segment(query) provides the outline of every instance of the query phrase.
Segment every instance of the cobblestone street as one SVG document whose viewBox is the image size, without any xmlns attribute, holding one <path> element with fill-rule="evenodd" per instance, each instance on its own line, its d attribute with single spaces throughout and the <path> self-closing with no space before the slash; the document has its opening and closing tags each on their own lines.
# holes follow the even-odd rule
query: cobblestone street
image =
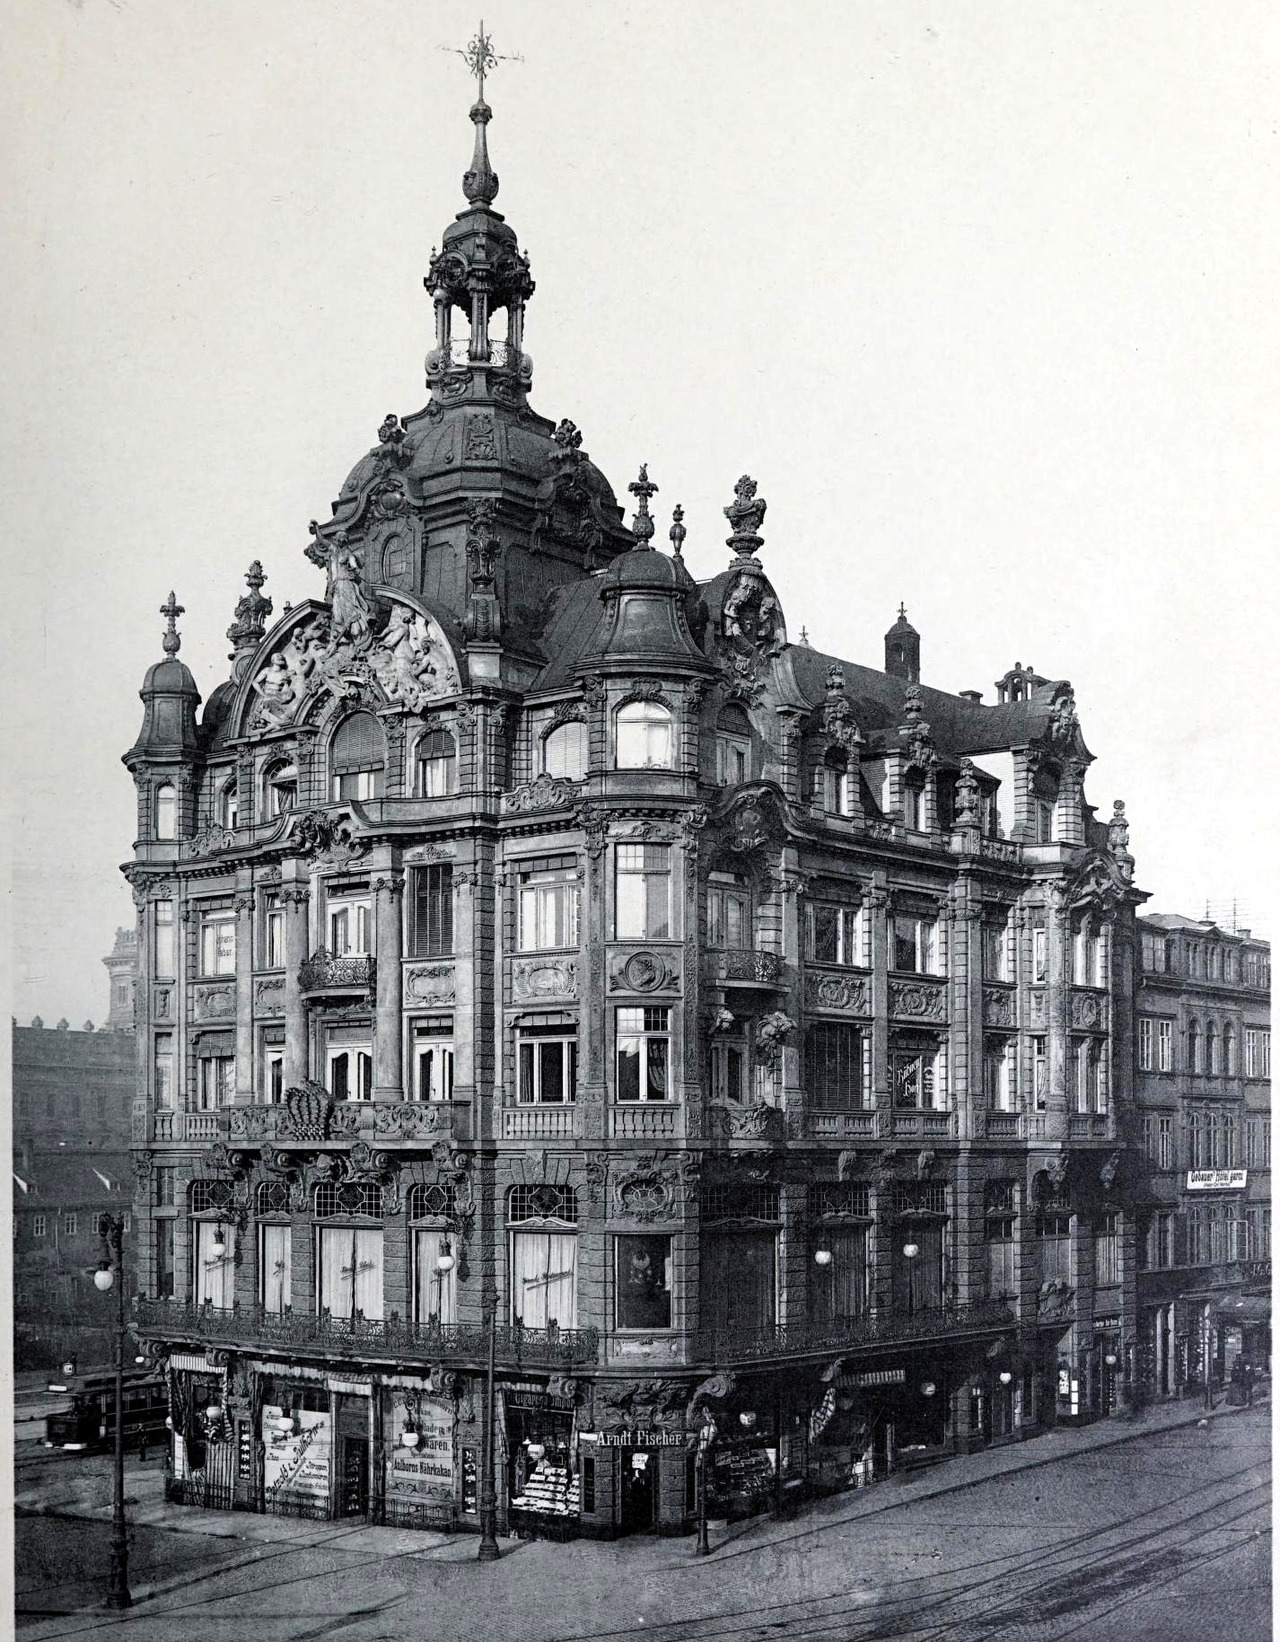
<svg viewBox="0 0 1280 1642">
<path fill-rule="evenodd" d="M 215 1515 L 192 1531 L 146 1526 L 136 1529 L 133 1569 L 139 1605 L 125 1617 L 89 1610 L 56 1614 L 92 1601 L 91 1586 L 58 1582 L 73 1567 L 79 1582 L 106 1564 L 107 1529 L 101 1520 L 25 1517 L 18 1524 L 19 1622 L 26 1639 L 122 1633 L 131 1642 L 293 1641 L 322 1636 L 362 1642 L 404 1637 L 442 1642 L 583 1642 L 644 1636 L 652 1642 L 761 1642 L 765 1639 L 1031 1641 L 1104 1635 L 1192 1642 L 1214 1629 L 1251 1642 L 1270 1635 L 1270 1409 L 1230 1411 L 1201 1426 L 1184 1406 L 1124 1432 L 1095 1428 L 953 1462 L 925 1479 L 831 1499 L 787 1524 L 758 1520 L 721 1534 L 709 1559 L 695 1559 L 691 1539 L 562 1544 L 507 1542 L 496 1566 L 475 1562 L 475 1541 L 321 1524 Z"/>
</svg>

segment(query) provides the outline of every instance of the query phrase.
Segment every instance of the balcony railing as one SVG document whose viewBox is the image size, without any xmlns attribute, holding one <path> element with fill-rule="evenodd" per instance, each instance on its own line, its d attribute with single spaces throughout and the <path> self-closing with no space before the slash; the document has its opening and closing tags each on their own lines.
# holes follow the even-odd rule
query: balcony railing
<svg viewBox="0 0 1280 1642">
<path fill-rule="evenodd" d="M 854 1137 L 875 1138 L 877 1131 L 877 1114 L 872 1110 L 805 1113 L 805 1130 L 807 1135 L 816 1138 L 833 1138 Z"/>
<path fill-rule="evenodd" d="M 576 1105 L 531 1106 L 504 1108 L 501 1115 L 501 1137 L 506 1140 L 569 1139 L 579 1135 L 581 1127 Z"/>
<path fill-rule="evenodd" d="M 727 948 L 709 951 L 707 957 L 712 977 L 723 982 L 757 984 L 775 986 L 781 982 L 785 963 L 779 954 L 753 949 Z"/>
<path fill-rule="evenodd" d="M 626 1139 L 663 1140 L 681 1138 L 681 1119 L 682 1109 L 674 1105 L 659 1103 L 638 1103 L 625 1105 L 619 1104 L 611 1108 L 611 1132 L 613 1138 Z"/>
<path fill-rule="evenodd" d="M 324 948 L 320 948 L 302 963 L 299 973 L 299 981 L 302 992 L 308 994 L 330 991 L 372 991 L 375 984 L 375 960 L 368 956 L 334 956 Z"/>
<path fill-rule="evenodd" d="M 1015 1319 L 1010 1307 L 996 1300 L 912 1312 L 882 1311 L 860 1318 L 823 1322 L 807 1320 L 799 1323 L 752 1329 L 702 1330 L 694 1336 L 698 1360 L 719 1364 L 800 1356 L 822 1352 L 834 1352 L 882 1343 L 928 1342 L 996 1331 L 1013 1326 Z"/>
<path fill-rule="evenodd" d="M 1111 1118 L 1106 1114 L 1092 1114 L 1070 1113 L 1068 1119 L 1068 1137 L 1073 1140 L 1098 1139 L 1109 1139 L 1111 1131 Z"/>
<path fill-rule="evenodd" d="M 225 1309 L 159 1300 L 138 1299 L 134 1317 L 139 1330 L 153 1337 L 193 1341 L 201 1344 L 238 1345 L 253 1349 L 309 1350 L 330 1357 L 479 1365 L 485 1361 L 489 1334 L 483 1326 L 464 1324 L 419 1324 L 393 1316 L 387 1319 L 343 1318 L 298 1312 L 266 1313 L 261 1307 Z M 495 1358 L 500 1364 L 557 1367 L 595 1363 L 600 1337 L 596 1329 L 535 1329 L 503 1324 L 495 1329 Z"/>
</svg>

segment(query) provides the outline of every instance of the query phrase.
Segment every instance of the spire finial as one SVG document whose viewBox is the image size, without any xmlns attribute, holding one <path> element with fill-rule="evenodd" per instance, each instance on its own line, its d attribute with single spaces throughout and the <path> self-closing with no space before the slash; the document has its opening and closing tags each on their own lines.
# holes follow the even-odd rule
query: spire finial
<svg viewBox="0 0 1280 1642">
<path fill-rule="evenodd" d="M 465 49 L 448 47 L 440 48 L 462 57 L 477 81 L 478 89 L 477 99 L 470 111 L 470 117 L 476 127 L 475 146 L 471 168 L 463 176 L 463 192 L 471 205 L 490 206 L 498 191 L 499 181 L 489 162 L 485 129 L 492 113 L 484 98 L 485 75 L 501 61 L 524 61 L 518 56 L 503 56 L 493 51 L 491 37 L 486 34 L 482 19 L 477 34 Z"/>
<path fill-rule="evenodd" d="M 735 502 L 723 510 L 732 527 L 733 533 L 727 543 L 738 556 L 753 557 L 764 542 L 759 532 L 767 507 L 766 500 L 757 497 L 757 482 L 748 475 L 742 475 L 735 486 Z"/>
<path fill-rule="evenodd" d="M 898 615 L 900 620 L 906 620 L 907 612 L 905 602 L 900 602 L 900 605 Z"/>
<path fill-rule="evenodd" d="M 647 548 L 655 532 L 655 525 L 649 513 L 649 499 L 658 492 L 658 487 L 648 479 L 647 463 L 643 463 L 640 468 L 638 478 L 628 485 L 628 491 L 637 497 L 637 511 L 632 524 L 632 530 L 637 539 L 638 548 Z"/>
<path fill-rule="evenodd" d="M 673 510 L 672 519 L 669 535 L 671 541 L 674 556 L 678 558 L 682 556 L 682 547 L 687 534 L 686 528 L 683 523 L 684 511 L 682 504 L 676 504 Z"/>
<path fill-rule="evenodd" d="M 160 607 L 160 613 L 166 617 L 167 627 L 162 639 L 162 646 L 167 656 L 176 655 L 180 648 L 181 640 L 176 626 L 177 618 L 185 612 L 185 608 L 177 603 L 175 593 L 171 590 L 166 604 Z"/>
</svg>

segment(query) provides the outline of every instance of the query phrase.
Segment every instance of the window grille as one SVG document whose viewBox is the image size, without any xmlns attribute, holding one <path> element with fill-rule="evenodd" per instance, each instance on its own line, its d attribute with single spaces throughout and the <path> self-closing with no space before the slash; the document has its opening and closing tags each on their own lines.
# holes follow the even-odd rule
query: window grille
<svg viewBox="0 0 1280 1642">
<path fill-rule="evenodd" d="M 281 1214 L 289 1212 L 289 1188 L 286 1182 L 264 1182 L 258 1186 L 256 1196 L 256 1213 L 260 1216 L 270 1214 Z"/>
<path fill-rule="evenodd" d="M 896 1214 L 923 1213 L 938 1215 L 947 1215 L 945 1182 L 924 1181 L 920 1182 L 896 1182 L 893 1191 L 893 1207 Z"/>
<path fill-rule="evenodd" d="M 575 1225 L 578 1219 L 577 1193 L 571 1186 L 539 1184 L 530 1185 L 522 1184 L 510 1188 L 508 1200 L 508 1221 L 512 1224 L 533 1220 L 557 1219 Z"/>
<path fill-rule="evenodd" d="M 414 1220 L 435 1217 L 451 1217 L 455 1212 L 456 1190 L 452 1184 L 440 1183 L 429 1184 L 417 1183 L 410 1188 L 408 1203 L 409 1219 Z"/>
<path fill-rule="evenodd" d="M 701 1216 L 704 1225 L 722 1221 L 746 1219 L 776 1222 L 780 1220 L 779 1191 L 777 1186 L 758 1182 L 721 1182 L 703 1185 L 701 1193 Z"/>
<path fill-rule="evenodd" d="M 856 1217 L 870 1217 L 870 1189 L 866 1183 L 848 1182 L 820 1184 L 816 1189 L 815 1212 L 821 1218 Z"/>
<path fill-rule="evenodd" d="M 221 1180 L 198 1180 L 191 1185 L 191 1210 L 196 1214 L 217 1211 L 229 1210 L 233 1204 L 234 1192 L 233 1182 Z"/>
<path fill-rule="evenodd" d="M 364 1182 L 346 1182 L 341 1184 L 323 1183 L 315 1188 L 315 1216 L 320 1218 L 342 1215 L 358 1215 L 382 1217 L 382 1193 L 380 1184 Z"/>
</svg>

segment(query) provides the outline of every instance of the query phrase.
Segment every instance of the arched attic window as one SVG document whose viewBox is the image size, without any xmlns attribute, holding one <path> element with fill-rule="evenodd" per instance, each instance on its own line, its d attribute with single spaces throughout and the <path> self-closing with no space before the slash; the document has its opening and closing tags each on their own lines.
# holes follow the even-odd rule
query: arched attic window
<svg viewBox="0 0 1280 1642">
<path fill-rule="evenodd" d="M 414 747 L 413 792 L 415 797 L 430 798 L 452 795 L 457 789 L 457 751 L 454 736 L 447 728 L 437 725 L 426 728 Z"/>
<path fill-rule="evenodd" d="M 751 730 L 746 713 L 738 704 L 728 703 L 719 713 L 716 729 L 716 777 L 718 785 L 730 787 L 750 779 Z"/>
<path fill-rule="evenodd" d="M 550 730 L 542 740 L 542 772 L 550 776 L 576 781 L 584 778 L 587 770 L 587 726 L 579 720 L 571 720 L 560 724 Z"/>
<path fill-rule="evenodd" d="M 351 714 L 341 722 L 333 736 L 330 751 L 331 797 L 334 801 L 367 800 L 381 797 L 386 756 L 383 732 L 375 716 L 366 710 Z"/>
<path fill-rule="evenodd" d="M 217 809 L 217 817 L 219 825 L 227 829 L 234 829 L 238 824 L 238 789 L 236 779 L 232 778 L 225 783 L 218 796 Z"/>
<path fill-rule="evenodd" d="M 648 701 L 634 701 L 621 706 L 616 717 L 616 764 L 619 769 L 669 769 L 674 767 L 674 727 L 671 711 L 659 703 Z"/>
<path fill-rule="evenodd" d="M 155 838 L 160 841 L 167 841 L 175 839 L 177 834 L 177 790 L 172 782 L 164 782 L 154 791 L 153 816 Z"/>
<path fill-rule="evenodd" d="M 291 759 L 277 761 L 269 767 L 264 777 L 263 800 L 264 818 L 270 820 L 287 813 L 296 807 L 298 792 L 298 774 L 296 762 Z"/>
</svg>

